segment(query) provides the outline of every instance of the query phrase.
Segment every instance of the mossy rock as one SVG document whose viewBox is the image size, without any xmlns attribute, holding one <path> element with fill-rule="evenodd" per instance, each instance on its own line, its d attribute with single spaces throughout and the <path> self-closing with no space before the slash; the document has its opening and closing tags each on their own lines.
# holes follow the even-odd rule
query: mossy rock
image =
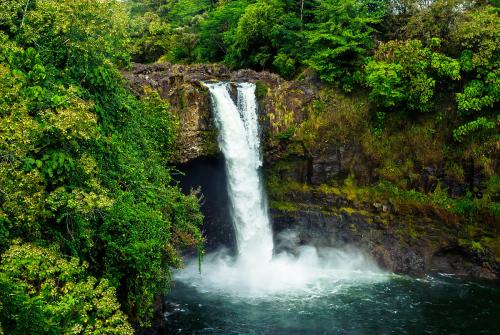
<svg viewBox="0 0 500 335">
<path fill-rule="evenodd" d="M 269 87 L 260 81 L 257 81 L 256 84 L 256 92 L 255 92 L 257 99 L 262 99 L 267 96 L 268 90 L 269 92 Z"/>
<path fill-rule="evenodd" d="M 202 141 L 201 145 L 204 156 L 212 156 L 216 155 L 220 153 L 220 148 L 219 150 L 217 139 L 217 130 L 213 129 L 203 133 L 202 137 Z"/>
</svg>

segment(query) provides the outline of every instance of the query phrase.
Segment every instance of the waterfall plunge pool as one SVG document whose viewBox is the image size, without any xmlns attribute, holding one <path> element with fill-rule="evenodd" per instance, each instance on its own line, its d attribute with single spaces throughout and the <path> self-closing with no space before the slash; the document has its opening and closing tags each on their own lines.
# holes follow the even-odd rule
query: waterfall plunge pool
<svg viewBox="0 0 500 335">
<path fill-rule="evenodd" d="M 192 285 L 178 281 L 168 297 L 165 334 L 235 334 L 284 335 L 385 334 L 498 334 L 500 321 L 500 285 L 491 283 L 469 282 L 446 276 L 429 277 L 418 279 L 403 276 L 387 275 L 386 279 L 362 280 L 358 282 L 355 278 L 329 281 L 321 290 L 316 290 L 270 295 L 263 297 L 242 297 L 232 296 L 215 291 L 205 291 Z"/>
</svg>

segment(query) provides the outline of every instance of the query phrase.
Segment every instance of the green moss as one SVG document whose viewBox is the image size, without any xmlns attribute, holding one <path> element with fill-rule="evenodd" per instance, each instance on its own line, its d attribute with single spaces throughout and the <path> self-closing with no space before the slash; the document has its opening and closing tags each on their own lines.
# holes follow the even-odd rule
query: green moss
<svg viewBox="0 0 500 335">
<path fill-rule="evenodd" d="M 480 241 L 465 239 L 466 238 L 462 238 L 458 240 L 460 246 L 468 248 L 472 251 L 478 254 L 484 254 L 485 252 L 485 248 L 481 242 L 483 241 L 487 243 L 488 243 L 488 240 L 478 240 Z"/>
<path fill-rule="evenodd" d="M 341 207 L 339 211 L 347 214 L 350 216 L 357 215 L 366 216 L 370 216 L 370 213 L 367 211 L 362 209 L 358 209 L 350 207 Z"/>
<path fill-rule="evenodd" d="M 299 208 L 296 203 L 284 201 L 270 201 L 270 207 L 277 210 L 290 212 L 291 211 L 297 211 L 300 209 Z"/>
<path fill-rule="evenodd" d="M 202 139 L 201 147 L 202 147 L 203 154 L 207 156 L 212 156 L 217 154 L 220 152 L 219 149 L 217 141 L 217 131 L 215 129 L 204 132 Z"/>
<path fill-rule="evenodd" d="M 257 81 L 256 84 L 256 96 L 259 100 L 260 99 L 264 98 L 267 94 L 269 90 L 268 86 L 261 82 L 262 81 Z"/>
<path fill-rule="evenodd" d="M 460 182 L 465 182 L 465 173 L 463 167 L 455 162 L 447 162 L 445 168 L 445 174 L 451 177 L 457 181 Z"/>
<path fill-rule="evenodd" d="M 285 130 L 275 135 L 275 136 L 278 140 L 287 141 L 291 139 L 294 135 L 296 130 L 296 127 L 292 125 Z"/>
<path fill-rule="evenodd" d="M 334 195 L 339 196 L 342 194 L 340 189 L 338 187 L 330 186 L 326 184 L 321 184 L 316 190 L 324 194 L 329 195 Z"/>
<path fill-rule="evenodd" d="M 483 237 L 480 241 L 482 245 L 489 249 L 493 252 L 495 259 L 496 262 L 500 262 L 500 236 L 496 236 L 494 237 L 486 236 L 488 237 Z"/>
<path fill-rule="evenodd" d="M 311 191 L 311 187 L 309 185 L 292 180 L 282 179 L 284 178 L 279 177 L 284 174 L 288 174 L 289 171 L 293 171 L 295 168 L 295 163 L 284 160 L 276 164 L 271 168 L 267 170 L 265 174 L 268 194 L 271 199 L 280 200 L 285 200 L 289 198 L 291 194 L 296 193 L 305 193 Z"/>
<path fill-rule="evenodd" d="M 352 216 L 356 211 L 356 210 L 350 207 L 343 207 L 339 209 L 341 210 L 339 211 L 344 212 L 350 216 Z"/>
<path fill-rule="evenodd" d="M 471 244 L 471 249 L 478 253 L 484 253 L 484 249 L 480 242 L 478 241 L 472 241 Z"/>
<path fill-rule="evenodd" d="M 179 109 L 180 111 L 184 111 L 187 105 L 186 96 L 185 91 L 183 87 L 182 87 L 178 89 L 177 92 L 179 99 Z"/>
</svg>

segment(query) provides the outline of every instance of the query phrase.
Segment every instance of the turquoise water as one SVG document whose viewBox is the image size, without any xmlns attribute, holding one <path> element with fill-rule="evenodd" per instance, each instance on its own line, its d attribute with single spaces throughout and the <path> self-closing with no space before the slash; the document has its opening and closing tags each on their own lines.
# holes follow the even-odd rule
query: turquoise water
<svg viewBox="0 0 500 335">
<path fill-rule="evenodd" d="M 279 294 L 256 298 L 227 295 L 220 291 L 205 290 L 178 282 L 168 297 L 169 311 L 166 316 L 168 328 L 164 334 L 326 334 L 500 334 L 500 283 L 463 281 L 449 276 L 428 277 L 420 279 L 385 274 L 383 278 L 374 278 L 364 281 L 343 279 L 317 289 L 313 288 L 295 293 Z"/>
</svg>

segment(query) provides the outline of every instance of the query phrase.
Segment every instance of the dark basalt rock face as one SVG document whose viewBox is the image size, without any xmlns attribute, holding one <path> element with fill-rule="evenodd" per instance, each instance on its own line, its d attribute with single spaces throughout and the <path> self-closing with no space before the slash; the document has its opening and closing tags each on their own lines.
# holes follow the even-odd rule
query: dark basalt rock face
<svg viewBox="0 0 500 335">
<path fill-rule="evenodd" d="M 196 83 L 206 81 L 256 82 L 260 81 L 270 86 L 278 85 L 284 81 L 282 78 L 275 74 L 265 71 L 261 72 L 245 69 L 244 70 L 232 71 L 226 66 L 219 64 L 198 64 L 188 65 L 164 63 L 152 64 L 143 64 L 133 63 L 130 71 L 124 73 L 126 79 L 134 86 L 139 83 L 142 84 L 147 83 L 154 87 L 167 83 L 171 83 L 174 79 L 186 82 Z"/>
<path fill-rule="evenodd" d="M 440 231 L 437 235 L 429 229 L 427 235 L 414 238 L 404 235 L 404 224 L 394 223 L 389 227 L 381 223 L 373 222 L 372 218 L 359 214 L 350 214 L 343 212 L 336 214 L 331 214 L 316 210 L 282 211 L 272 209 L 273 227 L 276 245 L 280 246 L 279 237 L 282 232 L 293 231 L 296 235 L 298 245 L 312 245 L 319 248 L 328 247 L 340 248 L 355 247 L 371 257 L 381 268 L 397 273 L 414 275 L 418 276 L 431 273 L 447 273 L 470 277 L 490 279 L 500 278 L 499 266 L 493 267 L 487 262 L 487 257 L 479 258 L 457 244 L 453 244 L 454 239 L 451 235 L 453 231 L 446 232 Z M 430 227 L 429 223 L 421 221 L 416 223 Z"/>
</svg>

